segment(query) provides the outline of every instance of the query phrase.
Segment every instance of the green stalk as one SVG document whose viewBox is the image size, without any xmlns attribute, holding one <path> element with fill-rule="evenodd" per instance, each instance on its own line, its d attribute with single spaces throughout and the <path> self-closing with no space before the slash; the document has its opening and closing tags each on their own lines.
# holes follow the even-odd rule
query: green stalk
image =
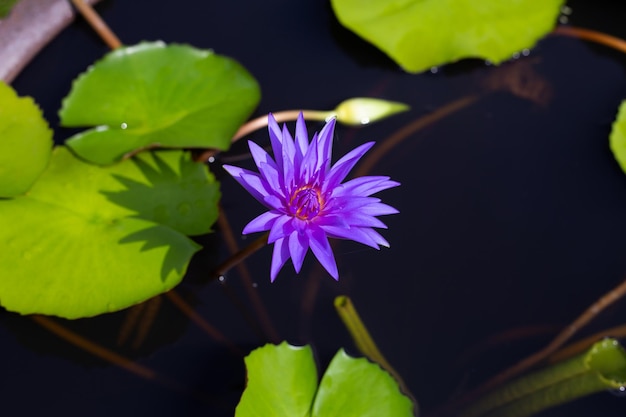
<svg viewBox="0 0 626 417">
<path fill-rule="evenodd" d="M 626 382 L 626 352 L 615 339 L 605 339 L 592 346 L 589 350 L 582 354 L 521 377 L 494 390 L 482 397 L 459 413 L 457 417 L 526 417 L 546 409 L 596 392 L 608 390 L 622 390 Z"/>
<path fill-rule="evenodd" d="M 334 301 L 334 305 L 338 314 L 343 322 L 354 341 L 358 350 L 371 361 L 378 364 L 394 378 L 400 387 L 401 391 L 411 399 L 414 405 L 414 411 L 416 416 L 418 413 L 418 404 L 415 398 L 409 390 L 401 377 L 389 363 L 379 349 L 361 319 L 351 300 L 348 296 L 337 296 Z"/>
</svg>

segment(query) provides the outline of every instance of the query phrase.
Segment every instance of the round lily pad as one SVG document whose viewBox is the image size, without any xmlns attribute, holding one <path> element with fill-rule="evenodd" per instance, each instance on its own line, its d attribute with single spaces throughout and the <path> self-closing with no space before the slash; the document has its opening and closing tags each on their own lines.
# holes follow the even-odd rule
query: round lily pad
<svg viewBox="0 0 626 417">
<path fill-rule="evenodd" d="M 40 110 L 31 98 L 27 97 L 20 98 L 11 87 L 0 81 L 0 197 L 10 197 L 22 194 L 29 190 L 32 185 L 42 173 L 48 163 L 53 145 L 52 139 L 53 133 L 44 119 Z"/>
<path fill-rule="evenodd" d="M 57 147 L 48 168 L 25 196 L 0 201 L 0 239 L 4 244 L 0 257 L 0 304 L 7 309 L 24 314 L 35 313 L 55 315 L 68 318 L 87 317 L 124 308 L 170 289 L 182 280 L 191 257 L 200 247 L 184 235 L 207 233 L 216 219 L 219 194 L 216 182 L 203 165 L 192 161 L 188 152 L 174 151 L 146 153 L 111 167 L 105 168 L 83 162 L 64 147 Z"/>
<path fill-rule="evenodd" d="M 471 57 L 487 59 L 495 64 L 511 58 L 514 53 L 533 47 L 538 40 L 553 29 L 565 0 L 512 0 L 508 1 L 492 0 L 368 0 L 366 8 L 360 0 L 331 0 L 332 6 L 340 22 L 345 26 L 386 53 L 408 72 L 420 72 L 432 67 Z"/>
<path fill-rule="evenodd" d="M 316 366 L 310 346 L 295 347 L 284 342 L 279 345 L 266 345 L 253 351 L 245 360 L 249 381 L 235 412 L 235 417 L 277 417 L 300 416 L 323 417 L 378 417 L 382 416 L 413 417 L 413 405 L 409 398 L 402 394 L 395 380 L 377 365 L 370 362 L 363 358 L 356 359 L 348 356 L 342 349 L 335 355 L 318 386 Z"/>
<path fill-rule="evenodd" d="M 232 59 L 186 45 L 167 45 L 162 42 L 146 42 L 133 46 L 121 48 L 111 52 L 76 79 L 60 111 L 61 125 L 71 127 L 95 127 L 69 138 L 66 144 L 84 159 L 101 164 L 112 164 L 128 154 L 144 148 L 158 147 L 227 149 L 234 134 L 255 108 L 260 98 L 260 89 L 255 79 L 238 63 Z"/>
</svg>

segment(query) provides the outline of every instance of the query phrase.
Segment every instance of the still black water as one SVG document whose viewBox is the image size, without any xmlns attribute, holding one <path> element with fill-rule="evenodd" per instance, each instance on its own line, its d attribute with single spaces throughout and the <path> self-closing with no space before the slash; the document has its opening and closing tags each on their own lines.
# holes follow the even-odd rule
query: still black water
<svg viewBox="0 0 626 417">
<path fill-rule="evenodd" d="M 390 229 L 382 232 L 392 246 L 379 252 L 345 241 L 335 246 L 341 278 L 338 284 L 320 270 L 310 253 L 298 277 L 287 263 L 274 285 L 269 282 L 270 247 L 257 252 L 247 263 L 258 292 L 280 337 L 296 344 L 313 343 L 323 368 L 340 346 L 357 354 L 331 303 L 336 295 L 349 294 L 380 347 L 427 411 L 445 402 L 454 392 L 473 385 L 547 343 L 551 335 L 626 276 L 626 179 L 608 149 L 607 136 L 618 105 L 626 96 L 626 59 L 616 52 L 575 39 L 550 36 L 527 56 L 495 68 L 473 60 L 440 68 L 436 74 L 406 75 L 381 53 L 342 28 L 333 17 L 328 1 L 205 2 L 182 0 L 178 2 L 105 0 L 97 8 L 125 44 L 157 39 L 208 48 L 239 60 L 259 81 L 264 95 L 255 115 L 291 108 L 329 109 L 348 97 L 369 96 L 410 103 L 411 111 L 364 128 L 338 127 L 334 155 L 340 155 L 368 140 L 383 141 L 418 118 L 436 112 L 443 106 L 470 96 L 476 100 L 439 121 L 407 136 L 372 167 L 371 175 L 389 175 L 403 186 L 380 193 L 383 200 L 401 211 L 384 219 Z M 191 388 L 183 392 L 143 379 L 96 359 L 20 316 L 0 311 L 0 392 L 2 416 L 229 416 L 243 388 L 245 375 L 241 358 L 211 339 L 164 299 L 145 341 L 133 347 L 134 334 L 118 343 L 119 332 L 127 312 L 62 324 Z M 179 291 L 199 313 L 245 351 L 260 345 L 266 340 L 248 325 L 235 299 L 250 307 L 236 272 L 227 275 L 227 288 L 217 282 L 206 283 L 208 272 L 228 255 L 219 232 L 200 241 L 207 249 L 197 255 Z M 108 50 L 83 22 L 71 25 L 34 60 L 13 85 L 21 95 L 33 95 L 53 125 L 58 121 L 56 113 L 75 76 Z M 245 144 L 239 143 L 211 167 L 222 181 L 223 205 L 235 235 L 263 209 L 218 167 L 222 160 L 245 155 Z M 626 7 L 617 2 L 577 2 L 571 2 L 570 24 L 626 37 Z M 626 400 L 605 392 L 541 414 L 546 417 L 623 416 Z M 584 334 L 623 323 L 625 301 L 605 312 Z M 493 335 L 531 328 L 539 331 L 481 350 L 474 349 Z M 249 138 L 267 144 L 266 132 L 260 130 Z M 212 395 L 207 402 L 196 399 L 190 389 Z M 56 129 L 58 143 L 70 132 Z M 237 165 L 252 166 L 246 158 Z M 310 131 L 322 125 L 310 123 Z"/>
</svg>

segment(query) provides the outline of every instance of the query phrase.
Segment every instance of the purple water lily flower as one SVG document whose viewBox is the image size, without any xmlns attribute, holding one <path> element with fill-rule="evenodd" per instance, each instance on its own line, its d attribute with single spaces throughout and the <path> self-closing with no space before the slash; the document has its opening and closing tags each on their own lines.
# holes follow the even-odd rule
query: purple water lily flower
<svg viewBox="0 0 626 417">
<path fill-rule="evenodd" d="M 309 248 L 332 277 L 338 279 L 338 269 L 327 237 L 349 239 L 379 249 L 379 245 L 389 247 L 388 243 L 374 228 L 387 228 L 376 216 L 399 213 L 396 209 L 371 196 L 379 191 L 397 186 L 397 182 L 383 176 L 365 176 L 341 183 L 361 157 L 373 146 L 374 142 L 365 143 L 348 153 L 331 167 L 331 156 L 335 122 L 332 118 L 310 142 L 302 112 L 296 122 L 295 142 L 285 125 L 281 130 L 272 114 L 268 116 L 269 135 L 275 159 L 254 142 L 249 141 L 250 151 L 258 168 L 259 173 L 228 165 L 223 166 L 241 185 L 269 210 L 252 220 L 243 230 L 244 234 L 269 230 L 268 243 L 274 243 L 271 271 L 272 283 L 285 262 L 291 257 L 296 273 L 300 271 L 305 256 Z"/>
</svg>

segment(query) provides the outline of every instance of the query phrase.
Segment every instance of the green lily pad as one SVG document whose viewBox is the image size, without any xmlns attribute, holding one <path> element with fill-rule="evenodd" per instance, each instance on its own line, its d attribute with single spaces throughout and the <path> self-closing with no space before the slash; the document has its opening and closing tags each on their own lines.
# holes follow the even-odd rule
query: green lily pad
<svg viewBox="0 0 626 417">
<path fill-rule="evenodd" d="M 0 81 L 0 197 L 11 197 L 26 193 L 48 165 L 53 143 L 52 139 L 53 133 L 44 119 L 40 110 L 31 98 L 27 97 L 20 98 L 11 87 Z"/>
<path fill-rule="evenodd" d="M 386 53 L 408 72 L 420 72 L 432 67 L 470 57 L 483 58 L 497 64 L 510 58 L 513 54 L 532 47 L 542 37 L 552 30 L 560 13 L 564 0 L 519 0 L 511 1 L 489 0 L 376 0 L 368 2 L 366 8 L 360 0 L 331 0 L 332 6 L 337 17 L 342 24 Z"/>
<path fill-rule="evenodd" d="M 248 383 L 235 412 L 235 417 L 332 417 L 336 416 L 349 417 L 378 417 L 382 416 L 413 417 L 413 406 L 410 400 L 400 392 L 398 385 L 392 377 L 378 366 L 363 358 L 357 359 L 350 357 L 342 349 L 335 355 L 318 386 L 316 367 L 310 346 L 294 347 L 284 342 L 279 345 L 267 345 L 253 351 L 245 360 L 248 373 Z"/>
<path fill-rule="evenodd" d="M 619 107 L 616 119 L 613 124 L 609 139 L 610 148 L 619 164 L 622 170 L 626 173 L 626 101 L 623 101 Z"/>
<path fill-rule="evenodd" d="M 256 81 L 242 66 L 232 59 L 185 45 L 167 45 L 161 42 L 146 43 L 112 51 L 76 79 L 69 95 L 64 99 L 60 115 L 62 125 L 70 127 L 96 126 L 94 128 L 78 134 L 69 139 L 66 144 L 82 158 L 100 164 L 112 164 L 128 154 L 141 149 L 155 147 L 228 149 L 232 137 L 253 111 L 260 98 L 260 90 Z"/>
<path fill-rule="evenodd" d="M 221 196 L 218 183 L 205 165 L 192 160 L 190 153 L 177 151 L 163 151 L 159 152 L 143 153 L 134 157 L 131 164 L 123 163 L 104 169 L 124 188 L 113 191 L 113 187 L 109 187 L 101 193 L 110 201 L 133 211 L 134 216 L 170 227 L 185 235 L 194 236 L 209 233 L 218 216 L 218 203 Z"/>
<path fill-rule="evenodd" d="M 191 257 L 200 247 L 184 235 L 206 233 L 217 216 L 217 203 L 219 195 L 215 181 L 202 165 L 191 161 L 189 154 L 181 151 L 166 151 L 140 155 L 112 167 L 103 168 L 83 162 L 62 146 L 54 151 L 48 168 L 26 196 L 0 201 L 0 241 L 4 244 L 0 256 L 0 302 L 6 309 L 24 314 L 35 313 L 55 315 L 68 318 L 87 317 L 124 308 L 171 289 L 182 279 Z M 172 205 L 171 200 L 187 204 L 189 209 L 182 210 Z"/>
<path fill-rule="evenodd" d="M 316 393 L 318 382 L 316 366 L 310 346 L 296 347 L 283 342 L 279 345 L 268 344 L 253 351 L 245 359 L 248 376 L 247 386 L 236 409 L 235 417 L 252 417 L 307 416 Z"/>
</svg>

